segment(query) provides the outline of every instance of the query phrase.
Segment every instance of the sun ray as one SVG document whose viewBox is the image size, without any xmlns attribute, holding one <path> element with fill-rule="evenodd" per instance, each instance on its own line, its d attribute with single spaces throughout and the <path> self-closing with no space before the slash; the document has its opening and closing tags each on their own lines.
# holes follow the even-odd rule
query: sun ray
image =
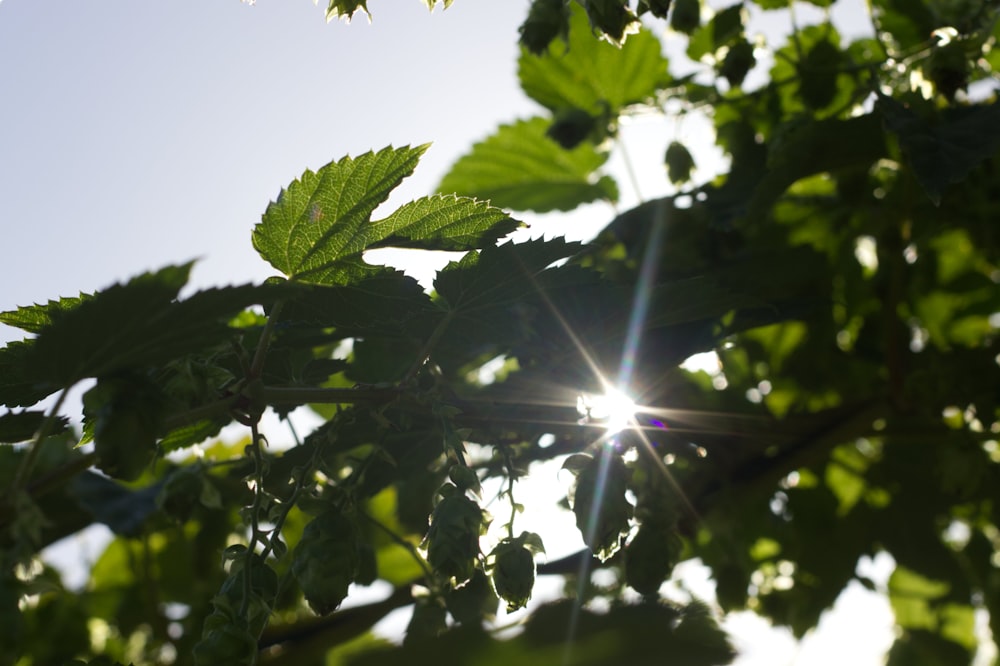
<svg viewBox="0 0 1000 666">
<path fill-rule="evenodd" d="M 606 443 L 616 443 L 620 434 L 626 430 L 637 434 L 642 448 L 679 497 L 685 509 L 697 523 L 701 521 L 700 516 L 649 437 L 647 431 L 668 429 L 675 432 L 684 432 L 683 428 L 675 429 L 668 419 L 676 417 L 683 422 L 688 415 L 682 410 L 672 410 L 661 407 L 636 405 L 630 396 L 632 382 L 651 299 L 652 287 L 658 268 L 663 238 L 663 208 L 659 206 L 650 230 L 635 289 L 616 383 L 612 383 L 604 374 L 586 345 L 538 283 L 534 274 L 522 267 L 541 299 L 572 344 L 603 391 L 601 396 L 580 395 L 577 399 L 577 409 L 585 417 L 582 422 L 589 426 L 594 418 L 603 429 L 603 435 L 590 445 L 596 446 L 602 465 L 598 473 L 597 496 L 587 523 L 587 530 L 594 530 L 602 493 L 611 449 L 600 445 Z M 578 578 L 577 600 L 572 609 L 563 658 L 564 663 L 569 663 L 590 564 L 589 558 L 583 557 L 581 563 Z M 640 423 L 639 413 L 652 418 L 649 426 Z M 566 404 L 558 400 L 552 406 Z"/>
</svg>

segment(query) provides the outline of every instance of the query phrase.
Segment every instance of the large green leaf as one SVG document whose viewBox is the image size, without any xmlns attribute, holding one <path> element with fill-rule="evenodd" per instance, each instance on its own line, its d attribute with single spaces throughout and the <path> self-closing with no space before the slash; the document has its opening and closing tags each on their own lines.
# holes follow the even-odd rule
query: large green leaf
<svg viewBox="0 0 1000 666">
<path fill-rule="evenodd" d="M 484 249 L 481 253 L 469 253 L 461 261 L 452 263 L 439 273 L 434 284 L 438 293 L 453 310 L 470 316 L 479 309 L 502 307 L 523 299 L 536 292 L 539 287 L 535 280 L 550 265 L 575 253 L 581 245 L 575 243 L 568 243 L 560 238 L 549 241 L 534 240 L 519 244 L 507 243 L 497 247 Z"/>
<path fill-rule="evenodd" d="M 439 185 L 439 190 L 490 200 L 495 205 L 516 210 L 547 212 L 554 210 L 570 210 L 582 204 L 602 199 L 614 201 L 618 195 L 617 186 L 609 176 L 598 177 L 595 172 L 607 158 L 588 144 L 582 144 L 572 150 L 565 150 L 546 135 L 549 121 L 540 116 L 500 127 L 495 134 L 473 146 L 472 151 L 458 160 Z"/>
<path fill-rule="evenodd" d="M 575 253 L 581 246 L 559 239 L 549 241 L 535 240 L 520 244 L 508 243 L 476 253 L 469 253 L 459 262 L 454 262 L 437 274 L 435 288 L 449 312 L 449 322 L 434 352 L 435 361 L 445 368 L 457 367 L 484 352 L 499 353 L 534 329 L 534 314 L 542 307 L 540 291 L 546 288 L 542 276 L 551 264 Z"/>
<path fill-rule="evenodd" d="M 1000 133 L 996 129 L 1000 124 L 1000 103 L 950 109 L 939 118 L 924 118 L 894 99 L 884 96 L 879 99 L 878 106 L 889 130 L 898 136 L 901 149 L 925 193 L 937 206 L 947 186 L 962 180 L 985 159 L 995 154 L 1000 148 Z"/>
<path fill-rule="evenodd" d="M 566 49 L 559 53 L 549 52 L 539 58 L 524 48 L 518 62 L 520 83 L 527 95 L 549 109 L 578 108 L 592 113 L 617 112 L 628 105 L 647 103 L 670 82 L 666 59 L 662 54 L 660 41 L 644 28 L 631 36 L 621 48 L 594 38 L 585 12 L 574 5 L 571 18 L 569 37 Z"/>
<path fill-rule="evenodd" d="M 269 302 L 285 291 L 278 286 L 257 287 L 248 285 L 201 291 L 182 301 L 177 301 L 177 295 L 186 282 L 191 268 L 191 263 L 141 275 L 123 284 L 116 284 L 81 302 L 77 307 L 58 313 L 47 326 L 42 327 L 26 359 L 26 375 L 37 384 L 56 388 L 68 386 L 83 378 L 104 375 L 126 368 L 162 362 L 222 341 L 231 333 L 227 322 L 234 315 L 250 305 Z"/>
<path fill-rule="evenodd" d="M 361 255 L 367 248 L 388 246 L 418 247 L 443 250 L 463 250 L 490 244 L 517 225 L 503 213 L 483 202 L 445 196 L 429 197 L 407 204 L 385 219 L 375 222 L 370 219 L 373 212 L 402 180 L 411 174 L 427 146 L 391 148 L 329 163 L 316 172 L 308 171 L 284 190 L 275 202 L 271 203 L 253 233 L 253 244 L 263 258 L 291 279 L 322 284 L 346 284 L 380 270 L 363 262 Z"/>
<path fill-rule="evenodd" d="M 384 149 L 330 163 L 315 172 L 309 170 L 283 190 L 276 201 L 270 204 L 253 233 L 253 244 L 262 257 L 288 277 L 319 283 L 335 284 L 349 281 L 349 276 L 367 272 L 359 256 L 373 240 L 367 235 L 364 228 L 374 210 L 404 178 L 410 175 L 427 146 Z"/>
<path fill-rule="evenodd" d="M 316 286 L 300 292 L 286 303 L 282 313 L 282 320 L 295 325 L 303 324 L 335 329 L 343 336 L 389 335 L 407 332 L 415 334 L 427 317 L 439 315 L 441 311 L 413 278 L 398 272 L 385 271 L 350 285 L 334 286 Z"/>
</svg>

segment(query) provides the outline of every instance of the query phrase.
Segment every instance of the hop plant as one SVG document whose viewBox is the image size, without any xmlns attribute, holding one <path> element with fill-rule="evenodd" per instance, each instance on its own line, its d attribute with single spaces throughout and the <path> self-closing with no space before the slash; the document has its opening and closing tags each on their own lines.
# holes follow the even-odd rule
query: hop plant
<svg viewBox="0 0 1000 666">
<path fill-rule="evenodd" d="M 456 585 L 461 585 L 470 579 L 474 573 L 476 560 L 479 553 L 479 538 L 484 531 L 487 524 L 483 510 L 452 483 L 445 483 L 440 490 L 441 497 L 431 516 L 431 523 L 423 544 L 427 551 L 427 559 L 433 570 L 446 578 L 453 578 Z"/>
<path fill-rule="evenodd" d="M 664 526 L 655 524 L 649 525 L 643 524 L 626 546 L 624 551 L 626 583 L 640 594 L 647 595 L 656 595 L 663 582 L 671 573 L 680 553 L 682 543 L 674 532 Z"/>
<path fill-rule="evenodd" d="M 523 532 L 518 538 L 505 538 L 496 546 L 487 559 L 487 563 L 492 575 L 493 584 L 498 596 L 507 602 L 507 611 L 511 612 L 523 607 L 531 597 L 536 573 L 534 554 L 544 551 L 540 537 L 535 533 Z"/>
<path fill-rule="evenodd" d="M 576 475 L 571 501 L 577 524 L 586 545 L 604 562 L 620 549 L 620 537 L 628 531 L 632 508 L 625 495 L 627 488 L 628 471 L 621 457 L 610 450 L 604 450 L 596 457 L 585 454 L 578 454 L 568 457 L 563 467 Z"/>
<path fill-rule="evenodd" d="M 349 585 L 357 579 L 361 568 L 362 558 L 358 530 L 353 520 L 338 510 L 329 510 L 315 518 L 306 525 L 301 540 L 296 548 L 292 565 L 292 571 L 313 611 L 320 615 L 325 615 L 335 610 L 347 596 Z"/>
</svg>

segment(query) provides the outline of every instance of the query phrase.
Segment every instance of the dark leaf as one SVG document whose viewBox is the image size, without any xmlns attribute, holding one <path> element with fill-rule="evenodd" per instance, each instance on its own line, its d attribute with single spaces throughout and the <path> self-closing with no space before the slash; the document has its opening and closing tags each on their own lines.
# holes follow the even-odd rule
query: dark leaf
<svg viewBox="0 0 1000 666">
<path fill-rule="evenodd" d="M 878 107 L 888 130 L 898 137 L 900 147 L 916 178 L 931 201 L 938 205 L 948 186 L 961 181 L 984 160 L 1000 150 L 1000 132 L 995 131 L 1000 124 L 1000 101 L 989 104 L 948 109 L 935 119 L 924 118 L 891 97 L 880 96 Z"/>
</svg>

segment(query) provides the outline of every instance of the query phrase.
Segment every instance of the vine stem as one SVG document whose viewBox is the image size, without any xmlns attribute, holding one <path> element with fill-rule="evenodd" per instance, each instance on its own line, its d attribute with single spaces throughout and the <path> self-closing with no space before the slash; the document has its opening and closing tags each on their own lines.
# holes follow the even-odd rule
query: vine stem
<svg viewBox="0 0 1000 666">
<path fill-rule="evenodd" d="M 411 556 L 424 572 L 426 579 L 429 584 L 433 579 L 433 574 L 429 565 L 419 553 L 413 544 L 400 536 L 380 521 L 363 511 L 359 513 L 368 521 L 388 535 L 390 539 L 406 549 Z"/>
<path fill-rule="evenodd" d="M 412 381 L 420 369 L 428 359 L 431 353 L 446 330 L 454 316 L 454 310 L 448 310 L 445 315 L 435 328 L 420 350 L 414 363 L 409 369 L 399 385 L 405 385 Z"/>
<path fill-rule="evenodd" d="M 312 403 L 333 404 L 349 404 L 369 402 L 389 402 L 399 396 L 399 390 L 393 387 L 387 388 L 328 388 L 306 387 L 274 387 L 262 385 L 249 388 L 255 398 L 267 405 Z M 241 396 L 237 394 L 170 416 L 164 420 L 164 430 L 169 431 L 206 419 L 226 415 L 239 403 Z"/>
<path fill-rule="evenodd" d="M 504 447 L 503 454 L 508 477 L 508 486 L 507 493 L 511 506 L 511 513 L 510 520 L 507 526 L 508 536 L 512 541 L 514 538 L 514 531 L 513 527 L 517 512 L 517 505 L 514 499 L 514 484 L 516 475 L 511 457 L 509 451 Z"/>
<path fill-rule="evenodd" d="M 266 355 L 273 332 L 284 305 L 284 301 L 279 300 L 274 305 L 263 330 L 253 357 L 249 371 L 249 380 L 258 379 L 261 375 Z"/>
<path fill-rule="evenodd" d="M 261 554 L 262 559 L 266 559 L 273 549 L 274 539 L 279 538 L 282 527 L 290 511 L 294 507 L 303 488 L 306 477 L 315 470 L 325 446 L 321 444 L 314 447 L 308 466 L 303 469 L 296 479 L 291 495 L 283 505 L 283 509 L 276 519 L 271 534 Z M 301 446 L 298 436 L 289 420 L 288 424 L 298 445 Z"/>
<path fill-rule="evenodd" d="M 59 412 L 69 392 L 72 385 L 62 390 L 53 406 L 49 411 L 30 444 L 28 449 L 17 470 L 10 491 L 12 497 L 24 488 L 39 454 L 42 441 L 47 437 L 58 417 Z"/>
<path fill-rule="evenodd" d="M 249 603 L 252 592 L 252 560 L 258 540 L 259 528 L 258 517 L 261 507 L 263 492 L 263 464 L 260 443 L 261 437 L 256 422 L 250 424 L 252 440 L 250 445 L 254 466 L 254 498 L 250 510 L 251 532 L 244 563 L 243 598 L 241 604 L 239 615 L 245 617 L 249 609 Z"/>
<path fill-rule="evenodd" d="M 640 204 L 645 202 L 639 185 L 637 176 L 628 151 L 625 145 L 625 141 L 619 137 L 618 144 L 626 171 L 632 187 Z"/>
</svg>

